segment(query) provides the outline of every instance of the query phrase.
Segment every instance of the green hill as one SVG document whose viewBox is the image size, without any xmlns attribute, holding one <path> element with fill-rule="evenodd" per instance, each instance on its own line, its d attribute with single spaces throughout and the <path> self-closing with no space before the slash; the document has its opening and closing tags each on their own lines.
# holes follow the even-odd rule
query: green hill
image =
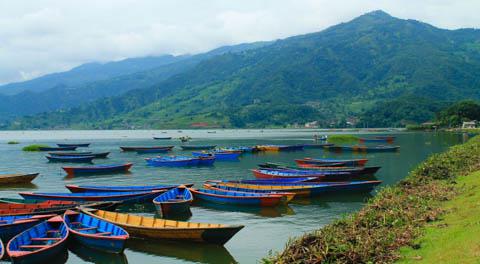
<svg viewBox="0 0 480 264">
<path fill-rule="evenodd" d="M 364 119 L 369 112 L 379 108 L 404 108 L 400 100 L 421 106 L 411 109 L 390 109 L 401 114 L 385 124 L 382 120 L 369 122 L 369 126 L 387 126 L 402 120 L 406 122 L 422 122 L 432 118 L 438 104 L 467 98 L 480 99 L 480 30 L 468 29 L 450 30 L 440 29 L 418 21 L 394 18 L 382 11 L 375 11 L 361 16 L 349 22 L 334 26 L 320 32 L 287 38 L 266 46 L 239 52 L 222 54 L 203 61 L 186 71 L 173 76 L 149 88 L 133 90 L 121 96 L 107 98 L 76 108 L 44 114 L 18 120 L 9 128 L 79 127 L 83 128 L 168 127 L 187 127 L 196 122 L 206 122 L 213 126 L 242 127 L 275 126 L 319 120 L 323 126 L 344 124 L 347 119 Z M 415 111 L 422 111 L 421 116 Z"/>
</svg>

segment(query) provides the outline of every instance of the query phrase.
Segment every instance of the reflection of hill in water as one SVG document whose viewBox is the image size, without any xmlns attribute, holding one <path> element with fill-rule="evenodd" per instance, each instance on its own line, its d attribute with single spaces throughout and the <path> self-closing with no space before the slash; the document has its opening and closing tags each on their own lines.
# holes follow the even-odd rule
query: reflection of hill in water
<svg viewBox="0 0 480 264">
<path fill-rule="evenodd" d="M 189 261 L 200 263 L 217 264 L 237 263 L 233 256 L 229 253 L 227 249 L 222 246 L 210 244 L 193 243 L 185 242 L 165 242 L 134 239 L 129 239 L 127 242 L 127 248 L 132 251 L 144 253 L 157 256 L 171 257 L 174 258 Z"/>
<path fill-rule="evenodd" d="M 287 205 L 282 205 L 274 207 L 265 207 L 257 206 L 259 207 L 251 206 L 241 206 L 221 204 L 214 203 L 203 201 L 199 201 L 197 200 L 193 202 L 195 206 L 200 206 L 208 209 L 212 209 L 220 211 L 249 213 L 265 217 L 280 217 L 284 215 L 294 215 L 295 213 L 292 208 Z"/>
<path fill-rule="evenodd" d="M 69 243 L 69 250 L 77 256 L 84 261 L 91 263 L 114 264 L 127 264 L 128 262 L 127 257 L 123 254 L 117 254 L 109 253 L 93 249 L 82 245 L 78 243 Z"/>
</svg>

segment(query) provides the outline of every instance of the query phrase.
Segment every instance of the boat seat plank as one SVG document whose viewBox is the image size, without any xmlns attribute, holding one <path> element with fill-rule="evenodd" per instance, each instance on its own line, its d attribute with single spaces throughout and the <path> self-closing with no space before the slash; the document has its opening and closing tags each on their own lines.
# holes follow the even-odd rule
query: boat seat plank
<svg viewBox="0 0 480 264">
<path fill-rule="evenodd" d="M 57 233 L 61 231 L 58 230 L 48 230 L 47 233 Z"/>
<path fill-rule="evenodd" d="M 77 228 L 74 230 L 79 231 L 83 231 L 94 230 L 98 228 L 96 227 L 87 227 L 83 228 Z"/>
<path fill-rule="evenodd" d="M 60 240 L 63 238 L 46 237 L 42 237 L 44 238 L 31 238 L 32 241 L 45 241 L 56 240 Z"/>
<path fill-rule="evenodd" d="M 51 245 L 21 245 L 20 248 L 25 248 L 27 249 L 40 248 L 38 249 L 48 247 Z"/>
<path fill-rule="evenodd" d="M 101 232 L 99 233 L 95 233 L 95 235 L 103 236 L 107 235 L 111 235 L 111 232 Z"/>
</svg>

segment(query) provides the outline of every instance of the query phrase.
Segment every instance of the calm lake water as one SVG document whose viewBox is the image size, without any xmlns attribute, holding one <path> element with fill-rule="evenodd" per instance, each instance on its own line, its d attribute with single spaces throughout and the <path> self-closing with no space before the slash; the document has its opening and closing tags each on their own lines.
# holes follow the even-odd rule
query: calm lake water
<svg viewBox="0 0 480 264">
<path fill-rule="evenodd" d="M 330 153 L 319 149 L 291 152 L 246 154 L 237 162 L 216 162 L 213 167 L 193 168 L 166 168 L 148 167 L 143 159 L 153 154 L 121 153 L 119 146 L 181 145 L 178 140 L 153 140 L 152 136 L 177 136 L 186 135 L 193 137 L 191 144 L 213 144 L 219 146 L 232 146 L 266 144 L 294 144 L 310 142 L 315 132 L 311 130 L 219 130 L 214 132 L 198 130 L 170 131 L 160 131 L 24 131 L 0 132 L 0 173 L 31 172 L 41 172 L 40 176 L 29 186 L 13 188 L 0 188 L 0 197 L 19 197 L 16 193 L 20 191 L 69 191 L 63 187 L 67 184 L 134 185 L 149 184 L 168 184 L 194 183 L 198 187 L 207 179 L 253 179 L 250 169 L 255 168 L 257 164 L 268 161 L 294 164 L 294 158 L 313 157 L 328 157 L 337 158 L 366 157 L 370 160 L 368 164 L 382 166 L 376 177 L 384 182 L 381 186 L 392 184 L 405 177 L 408 172 L 431 153 L 443 151 L 449 146 L 462 142 L 463 136 L 454 134 L 416 133 L 397 133 L 396 145 L 401 145 L 400 152 L 394 153 L 355 154 L 350 153 L 340 154 Z M 358 210 L 369 196 L 341 194 L 295 201 L 287 206 L 275 208 L 250 208 L 215 206 L 207 204 L 196 205 L 192 209 L 193 215 L 189 221 L 245 225 L 245 228 L 238 233 L 223 247 L 199 244 L 130 240 L 124 255 L 113 255 L 96 253 L 86 248 L 74 247 L 68 252 L 67 263 L 202 263 L 256 263 L 271 250 L 277 251 L 282 249 L 289 238 L 314 230 L 348 213 Z M 109 159 L 95 160 L 95 164 L 133 162 L 134 166 L 129 174 L 104 175 L 100 176 L 66 177 L 61 167 L 63 163 L 48 163 L 44 153 L 20 151 L 23 146 L 34 143 L 43 143 L 52 145 L 63 142 L 92 142 L 89 151 L 111 151 Z M 120 209 L 134 213 L 155 216 L 154 206 L 134 206 Z M 7 140 L 17 140 L 22 143 L 18 145 L 6 145 Z M 190 154 L 176 147 L 172 154 Z"/>
</svg>

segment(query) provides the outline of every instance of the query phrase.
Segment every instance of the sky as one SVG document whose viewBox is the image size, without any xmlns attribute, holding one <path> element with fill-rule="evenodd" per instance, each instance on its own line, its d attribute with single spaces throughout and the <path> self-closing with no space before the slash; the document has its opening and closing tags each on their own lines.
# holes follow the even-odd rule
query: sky
<svg viewBox="0 0 480 264">
<path fill-rule="evenodd" d="M 380 9 L 396 17 L 420 20 L 442 28 L 454 29 L 467 27 L 480 28 L 480 0 L 305 0 L 127 0 L 0 0 L 0 84 L 26 80 L 50 73 L 68 70 L 83 63 L 114 61 L 128 58 L 170 54 L 201 53 L 220 46 L 265 40 L 271 40 L 318 31 L 341 22 L 346 22 L 367 12 Z"/>
</svg>

